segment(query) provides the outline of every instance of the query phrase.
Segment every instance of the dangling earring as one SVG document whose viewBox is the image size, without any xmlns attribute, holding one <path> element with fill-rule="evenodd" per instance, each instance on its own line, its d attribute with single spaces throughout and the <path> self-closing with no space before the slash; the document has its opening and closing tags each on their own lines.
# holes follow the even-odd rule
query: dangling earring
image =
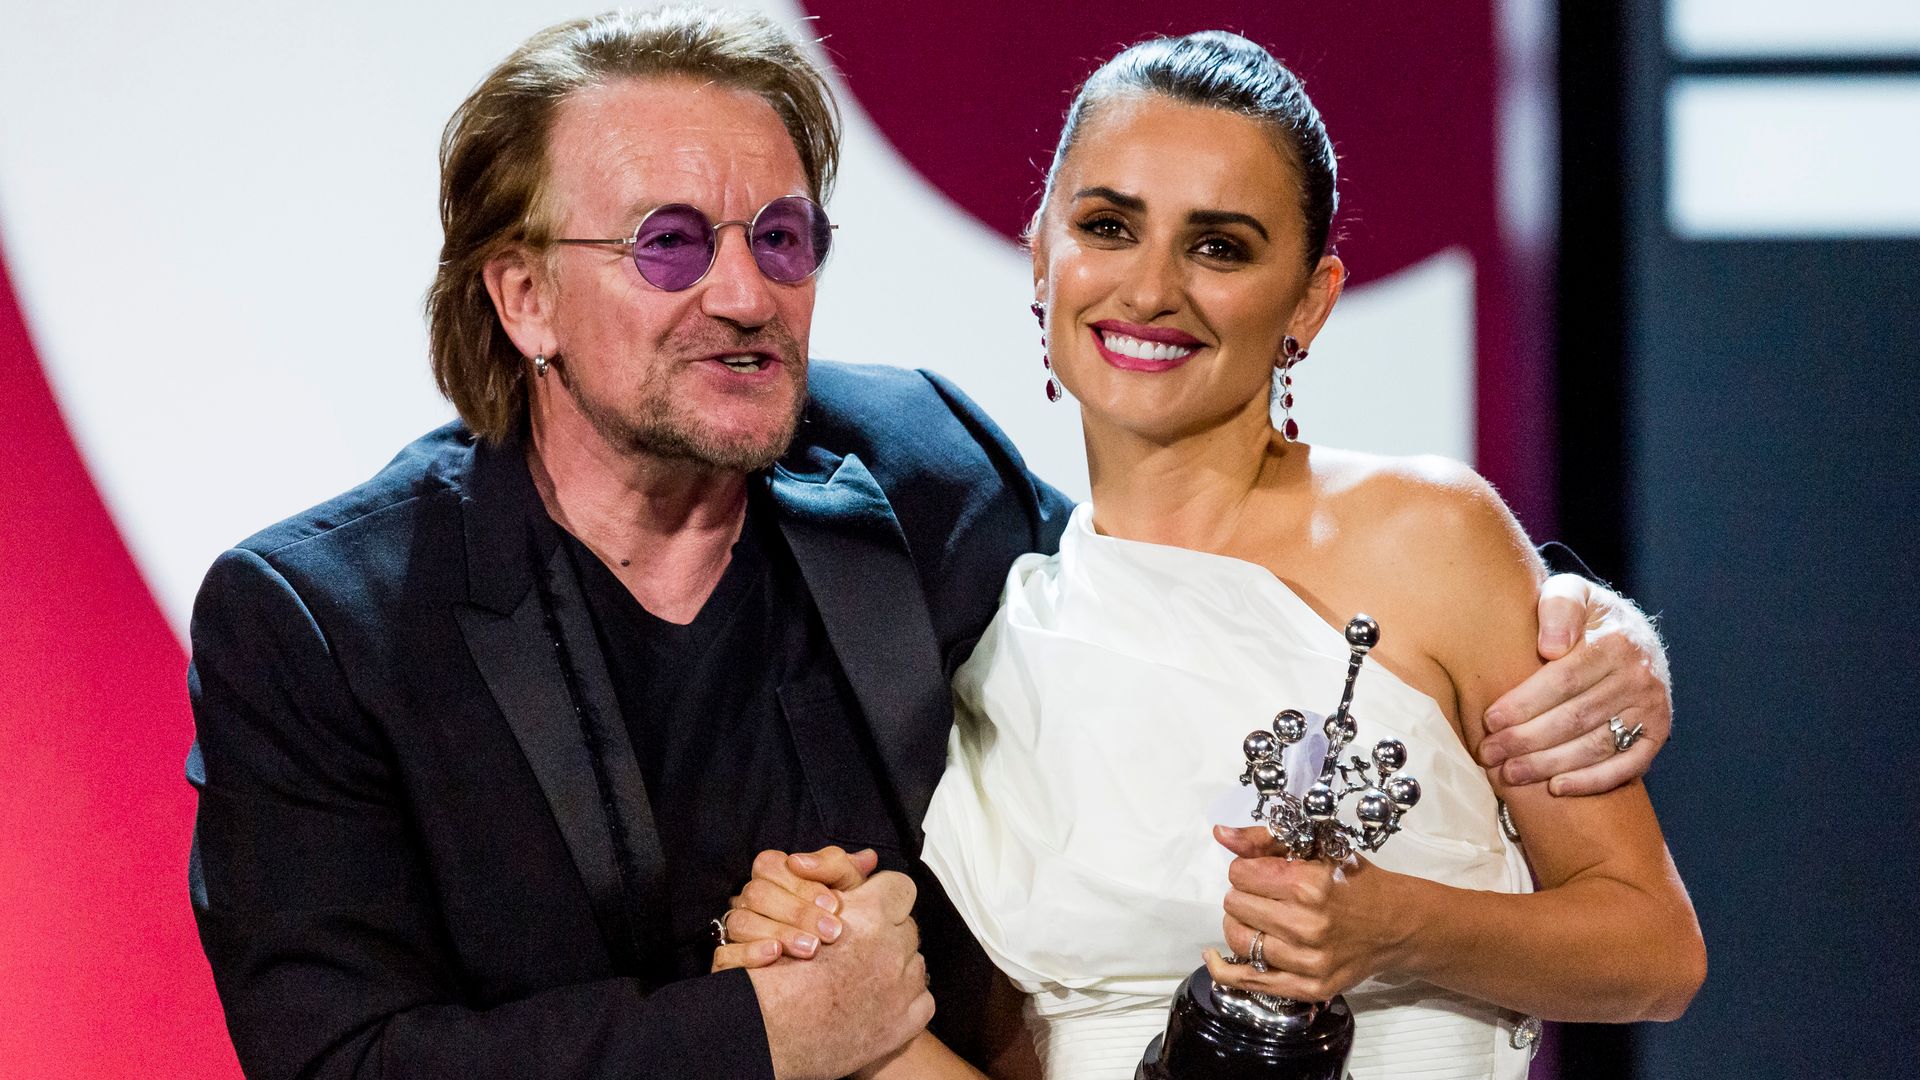
<svg viewBox="0 0 1920 1080">
<path fill-rule="evenodd" d="M 1042 350 L 1042 365 L 1048 372 L 1045 388 L 1046 397 L 1049 402 L 1058 403 L 1064 392 L 1052 373 L 1050 358 L 1047 353 L 1048 340 L 1045 333 L 1046 315 L 1044 306 L 1036 300 L 1030 305 L 1030 309 L 1042 328 L 1041 342 Z"/>
<path fill-rule="evenodd" d="M 532 360 L 536 373 L 536 377 L 542 378 L 546 375 L 550 365 L 548 359 L 542 354 L 538 354 Z"/>
<path fill-rule="evenodd" d="M 1276 391 L 1282 411 L 1282 420 L 1280 432 L 1287 443 L 1298 441 L 1299 431 L 1297 422 L 1291 418 L 1290 411 L 1293 403 L 1291 369 L 1308 357 L 1308 351 L 1301 347 L 1295 336 L 1287 335 L 1283 338 L 1283 361 L 1276 374 Z"/>
</svg>

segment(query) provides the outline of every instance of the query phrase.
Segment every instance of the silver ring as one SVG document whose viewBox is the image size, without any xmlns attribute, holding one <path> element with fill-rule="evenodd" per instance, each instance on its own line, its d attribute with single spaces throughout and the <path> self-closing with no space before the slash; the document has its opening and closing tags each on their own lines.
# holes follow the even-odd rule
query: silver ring
<svg viewBox="0 0 1920 1080">
<path fill-rule="evenodd" d="M 1614 751 L 1618 753 L 1627 751 L 1644 734 L 1644 724 L 1636 724 L 1631 729 L 1627 729 L 1618 715 L 1609 719 L 1607 726 L 1612 738 Z"/>
<path fill-rule="evenodd" d="M 1264 930 L 1256 930 L 1251 942 L 1249 952 L 1249 963 L 1256 972 L 1264 973 L 1269 969 L 1264 957 Z"/>
<path fill-rule="evenodd" d="M 718 947 L 726 947 L 733 943 L 728 934 L 725 920 L 735 909 L 730 908 L 723 915 L 710 921 L 710 928 Z"/>
</svg>

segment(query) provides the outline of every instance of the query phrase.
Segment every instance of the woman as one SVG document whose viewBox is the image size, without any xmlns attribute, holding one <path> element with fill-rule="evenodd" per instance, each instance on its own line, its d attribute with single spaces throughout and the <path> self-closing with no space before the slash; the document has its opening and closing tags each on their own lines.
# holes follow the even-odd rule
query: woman
<svg viewBox="0 0 1920 1080">
<path fill-rule="evenodd" d="M 1094 499 L 1076 512 L 1058 556 L 1024 556 L 1010 572 L 1000 613 L 955 681 L 959 715 L 946 774 L 927 817 L 925 858 L 988 953 L 1016 987 L 1031 1037 L 994 1070 L 1053 1078 L 1128 1077 L 1163 1020 L 1171 993 L 1202 953 L 1216 982 L 1313 1001 L 1345 991 L 1358 1016 L 1354 1076 L 1525 1076 L 1528 1017 L 1613 1022 L 1677 1017 L 1704 978 L 1704 946 L 1642 786 L 1577 800 L 1493 784 L 1472 759 L 1486 705 L 1535 669 L 1534 593 L 1545 573 L 1517 524 L 1487 483 L 1457 463 L 1379 458 L 1296 442 L 1286 372 L 1304 357 L 1341 293 L 1345 267 L 1326 250 L 1336 201 L 1333 147 L 1297 79 L 1258 46 L 1229 33 L 1206 33 L 1136 45 L 1100 68 L 1074 99 L 1032 231 L 1035 292 L 1054 372 L 1081 403 Z M 1201 837 L 1210 822 L 1247 820 L 1237 784 L 1241 736 L 1286 706 L 1328 712 L 1338 696 L 1347 651 L 1337 627 L 1364 610 L 1384 629 L 1353 704 L 1362 743 L 1398 736 L 1427 794 L 1384 849 L 1341 866 L 1277 859 L 1263 829 L 1215 829 L 1216 848 Z M 874 1071 L 876 1075 L 972 1075 L 926 1035 Z M 1234 954 L 1263 950 L 1267 971 L 1221 959 L 1221 938 Z M 1500 799 L 1525 842 L 1524 854 L 1498 823 Z"/>
</svg>

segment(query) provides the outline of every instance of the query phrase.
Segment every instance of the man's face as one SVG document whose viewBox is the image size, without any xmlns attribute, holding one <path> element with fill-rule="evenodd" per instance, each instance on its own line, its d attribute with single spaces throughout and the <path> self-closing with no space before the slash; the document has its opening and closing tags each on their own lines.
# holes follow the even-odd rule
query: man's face
<svg viewBox="0 0 1920 1080">
<path fill-rule="evenodd" d="M 548 261 L 552 332 L 558 347 L 559 388 L 599 438 L 617 453 L 698 461 L 724 469 L 750 471 L 772 463 L 790 442 L 805 398 L 807 342 L 815 295 L 814 280 L 782 285 L 765 277 L 750 256 L 744 228 L 719 229 L 716 259 L 705 278 L 683 291 L 667 292 L 645 281 L 623 248 L 557 246 Z M 692 205 L 714 222 L 750 219 L 766 203 L 781 196 L 809 194 L 805 173 L 788 132 L 769 105 L 750 93 L 677 79 L 626 80 L 577 93 L 560 107 L 549 143 L 549 198 L 558 237 L 596 238 L 628 237 L 647 212 L 668 202 Z"/>
</svg>

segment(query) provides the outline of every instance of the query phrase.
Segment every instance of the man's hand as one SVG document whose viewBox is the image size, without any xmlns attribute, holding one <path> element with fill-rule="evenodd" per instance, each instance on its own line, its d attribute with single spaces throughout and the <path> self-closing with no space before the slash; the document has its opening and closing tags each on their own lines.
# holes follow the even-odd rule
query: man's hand
<svg viewBox="0 0 1920 1080">
<path fill-rule="evenodd" d="M 838 942 L 806 963 L 784 963 L 750 970 L 772 1053 L 775 1076 L 785 1080 L 833 1080 L 902 1047 L 924 1029 L 935 1009 L 927 988 L 925 963 L 918 951 L 918 930 L 911 913 L 917 891 L 909 877 L 885 871 L 840 895 Z"/>
<path fill-rule="evenodd" d="M 1665 652 L 1649 619 L 1637 607 L 1611 590 L 1574 575 L 1554 575 L 1543 585 L 1539 602 L 1539 652 L 1549 663 L 1489 707 L 1484 718 L 1488 736 L 1479 747 L 1480 762 L 1513 786 L 1547 780 L 1553 795 L 1582 795 L 1608 791 L 1644 774 L 1671 733 L 1672 719 L 1670 680 Z M 1627 729 L 1644 724 L 1643 735 L 1625 752 L 1616 752 L 1608 721 L 1616 716 Z"/>
<path fill-rule="evenodd" d="M 788 854 L 774 850 L 763 851 L 754 859 L 752 880 L 732 900 L 723 921 L 731 944 L 715 949 L 712 965 L 714 972 L 733 967 L 763 967 L 784 955 L 801 959 L 814 956 L 821 944 L 836 941 L 842 932 L 840 893 L 860 886 L 875 870 L 879 857 L 872 848 L 850 853 L 834 845 L 815 852 Z"/>
</svg>

